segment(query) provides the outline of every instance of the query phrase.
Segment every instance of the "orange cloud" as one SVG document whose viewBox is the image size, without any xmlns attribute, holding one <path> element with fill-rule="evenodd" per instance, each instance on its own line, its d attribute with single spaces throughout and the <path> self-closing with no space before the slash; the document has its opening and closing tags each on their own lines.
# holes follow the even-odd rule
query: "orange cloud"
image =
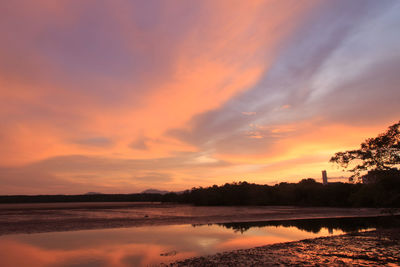
<svg viewBox="0 0 400 267">
<path fill-rule="evenodd" d="M 248 89 L 258 81 L 262 73 L 268 68 L 269 60 L 280 41 L 294 26 L 285 22 L 287 18 L 300 16 L 312 4 L 302 5 L 272 1 L 267 2 L 257 1 L 247 3 L 240 1 L 233 5 L 231 2 L 203 3 L 201 10 L 207 17 L 199 17 L 180 39 L 165 49 L 171 62 L 156 75 L 136 84 L 135 80 L 125 79 L 121 82 L 114 78 L 98 77 L 91 74 L 80 81 L 80 87 L 110 86 L 110 92 L 124 90 L 126 94 L 122 105 L 104 106 L 96 100 L 96 93 L 85 93 L 70 89 L 76 85 L 67 80 L 62 82 L 61 66 L 44 53 L 33 48 L 30 53 L 31 68 L 24 70 L 29 75 L 34 75 L 36 80 L 24 81 L 19 72 L 8 73 L 3 70 L 3 88 L 9 88 L 0 94 L 3 101 L 13 103 L 2 107 L 2 113 L 20 114 L 19 118 L 12 120 L 4 125 L 3 137 L 8 146 L 2 154 L 2 164 L 20 164 L 59 155 L 78 154 L 119 155 L 133 157 L 145 157 L 167 155 L 169 151 L 194 149 L 167 139 L 162 136 L 168 128 L 183 127 L 192 116 L 218 107 L 240 92 Z M 19 7 L 11 5 L 7 8 L 16 16 L 23 16 L 32 23 L 27 32 L 32 41 L 40 34 L 48 30 L 47 23 L 51 22 L 62 30 L 66 27 L 74 30 L 78 20 L 89 5 L 78 6 L 66 3 L 52 4 L 48 1 L 42 1 L 33 7 L 27 2 Z M 153 45 L 163 33 L 164 28 L 159 25 L 147 32 L 140 29 L 124 12 L 120 18 L 116 11 L 129 10 L 124 2 L 120 2 L 107 7 L 116 24 L 120 28 L 121 40 L 134 42 L 132 53 L 138 44 L 136 37 L 143 38 Z M 94 136 L 105 136 L 114 141 L 114 145 L 105 149 L 89 149 L 68 143 L 71 139 L 88 138 Z M 132 151 L 128 147 L 140 134 L 152 140 L 159 140 L 157 144 L 149 145 L 150 153 L 145 151 Z M 166 18 L 180 12 L 177 5 L 177 9 L 169 8 L 163 11 Z M 253 24 L 263 17 L 268 17 L 268 21 L 262 20 L 263 24 Z M 139 87 L 140 95 L 137 90 L 128 90 L 129 87 Z M 17 49 L 27 51 L 25 46 Z M 153 51 L 143 50 L 145 54 Z M 10 60 L 15 60 L 12 53 Z M 42 114 L 35 114 L 39 109 Z M 129 98 L 137 99 L 132 102 Z M 127 48 L 128 43 L 122 45 Z M 51 79 L 45 80 L 50 75 Z"/>
<path fill-rule="evenodd" d="M 64 190 L 92 186 L 107 191 L 122 187 L 145 189 L 147 180 L 160 179 L 160 187 L 182 188 L 246 178 L 259 182 L 311 174 L 328 167 L 326 162 L 334 152 L 352 147 L 381 131 L 396 117 L 397 58 L 389 62 L 385 43 L 395 48 L 398 43 L 376 29 L 396 29 L 395 16 L 389 9 L 367 5 L 355 17 L 352 10 L 360 8 L 357 4 L 325 3 L 318 1 L 215 1 L 158 3 L 117 1 L 110 3 L 58 1 L 35 1 L 23 1 L 18 4 L 6 2 L 0 4 L 0 9 L 8 11 L 0 19 L 2 42 L 0 46 L 0 146 L 0 172 L 10 176 L 0 177 L 3 187 L 17 193 L 19 186 L 25 193 L 29 186 L 21 187 L 25 176 L 31 175 L 35 181 L 50 181 L 53 177 L 59 184 L 51 184 L 52 189 Z M 342 74 L 341 67 L 352 51 L 361 51 L 363 68 Z M 377 12 L 368 22 L 362 17 L 371 7 Z M 362 45 L 373 39 L 377 44 L 372 52 Z M 366 108 L 378 101 L 376 112 Z M 383 38 L 370 38 L 371 33 L 383 34 Z M 378 93 L 372 88 L 384 88 L 386 93 Z M 97 164 L 104 166 L 102 171 L 92 168 Z M 367 27 L 363 24 L 375 23 L 378 27 Z M 11 177 L 19 177 L 13 184 Z"/>
</svg>

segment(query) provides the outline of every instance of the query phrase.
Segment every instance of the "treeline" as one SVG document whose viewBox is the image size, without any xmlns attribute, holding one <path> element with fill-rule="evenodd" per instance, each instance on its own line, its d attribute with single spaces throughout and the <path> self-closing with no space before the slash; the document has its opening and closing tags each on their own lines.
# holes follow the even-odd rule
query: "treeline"
<svg viewBox="0 0 400 267">
<path fill-rule="evenodd" d="M 276 205 L 309 206 L 350 207 L 400 207 L 400 174 L 394 175 L 387 175 L 378 179 L 373 183 L 368 184 L 330 183 L 326 185 L 317 182 L 313 179 L 304 179 L 298 183 L 288 183 L 284 182 L 273 186 L 255 184 L 244 182 L 230 183 L 220 186 L 215 185 L 210 187 L 197 187 L 180 193 L 154 194 L 145 193 L 135 194 L 101 194 L 79 195 L 50 195 L 28 196 L 0 196 L 0 203 L 34 203 L 57 202 L 168 202 L 208 206 L 259 205 Z"/>
<path fill-rule="evenodd" d="M 140 194 L 97 194 L 75 195 L 36 195 L 34 196 L 22 195 L 0 196 L 0 203 L 33 203 L 72 202 L 162 202 L 162 195 L 160 194 L 138 193 Z"/>
<path fill-rule="evenodd" d="M 245 182 L 226 184 L 222 186 L 215 185 L 210 187 L 204 188 L 201 187 L 186 191 L 182 194 L 170 193 L 163 196 L 162 201 L 169 202 L 188 203 L 196 205 L 220 205 L 224 206 L 229 205 L 282 205 L 305 206 L 353 207 L 400 207 L 400 176 L 393 176 L 391 177 L 385 177 L 372 184 L 331 183 L 326 185 L 317 182 L 313 179 L 305 179 L 297 183 L 281 183 L 273 186 L 253 184 Z"/>
</svg>

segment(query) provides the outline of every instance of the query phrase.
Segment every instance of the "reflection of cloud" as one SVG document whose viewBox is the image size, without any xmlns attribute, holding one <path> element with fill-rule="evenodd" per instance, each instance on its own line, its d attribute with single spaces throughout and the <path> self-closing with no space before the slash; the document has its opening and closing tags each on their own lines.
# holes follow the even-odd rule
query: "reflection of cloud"
<svg viewBox="0 0 400 267">
<path fill-rule="evenodd" d="M 182 259 L 198 255 L 192 252 L 182 251 L 175 256 L 167 258 L 160 256 L 168 247 L 148 243 L 140 244 L 118 244 L 118 248 L 113 244 L 106 245 L 102 243 L 88 247 L 68 249 L 48 249 L 30 244 L 6 240 L 0 244 L 0 254 L 2 257 L 2 266 L 6 267 L 17 266 L 66 266 L 122 266 L 147 266 L 162 263 L 160 262 Z M 24 254 L 24 257 L 19 256 Z"/>
<path fill-rule="evenodd" d="M 215 251 L 214 245 L 204 247 L 195 241 L 209 239 L 226 240 L 233 234 L 226 231 L 221 231 L 219 227 L 203 228 L 194 230 L 188 225 L 169 225 L 171 226 L 142 227 L 102 230 L 90 230 L 50 233 L 35 235 L 24 235 L 5 237 L 0 244 L 0 255 L 3 267 L 22 266 L 70 266 L 75 264 L 81 266 L 87 264 L 98 264 L 94 266 L 151 266 L 196 256 L 200 254 L 209 254 Z M 176 254 L 168 256 L 161 255 L 176 249 Z"/>
<path fill-rule="evenodd" d="M 238 236 L 237 238 L 231 239 L 218 245 L 219 250 L 234 250 L 240 248 L 248 248 L 260 246 L 264 246 L 270 244 L 286 242 L 292 241 L 292 239 L 278 236 L 256 236 L 248 237 Z"/>
</svg>

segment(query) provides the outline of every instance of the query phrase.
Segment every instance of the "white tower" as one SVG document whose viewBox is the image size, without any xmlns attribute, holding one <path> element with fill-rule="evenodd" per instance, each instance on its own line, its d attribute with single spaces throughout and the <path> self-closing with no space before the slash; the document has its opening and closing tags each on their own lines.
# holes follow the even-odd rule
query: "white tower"
<svg viewBox="0 0 400 267">
<path fill-rule="evenodd" d="M 322 173 L 322 177 L 323 185 L 327 185 L 328 183 L 327 173 L 326 170 L 323 170 Z"/>
</svg>

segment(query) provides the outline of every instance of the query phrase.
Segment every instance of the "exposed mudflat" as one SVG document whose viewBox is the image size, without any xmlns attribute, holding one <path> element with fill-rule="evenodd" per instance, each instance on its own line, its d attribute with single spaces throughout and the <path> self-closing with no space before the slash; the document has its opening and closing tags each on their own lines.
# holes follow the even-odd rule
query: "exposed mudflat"
<svg viewBox="0 0 400 267">
<path fill-rule="evenodd" d="M 187 205 L 164 204 L 158 203 L 50 203 L 46 204 L 0 204 L 0 235 L 19 233 L 32 233 L 94 229 L 157 225 L 186 224 L 199 224 L 252 221 L 291 220 L 295 219 L 316 218 L 357 217 L 378 216 L 383 214 L 381 209 L 365 208 L 361 209 L 351 208 L 300 207 L 281 206 L 221 207 L 199 207 Z"/>
<path fill-rule="evenodd" d="M 294 266 L 386 266 L 400 266 L 400 228 L 388 229 L 354 233 L 343 235 L 310 239 L 294 242 L 282 243 L 247 249 L 239 250 L 201 257 L 192 258 L 185 260 L 169 264 L 163 266 Z"/>
</svg>

